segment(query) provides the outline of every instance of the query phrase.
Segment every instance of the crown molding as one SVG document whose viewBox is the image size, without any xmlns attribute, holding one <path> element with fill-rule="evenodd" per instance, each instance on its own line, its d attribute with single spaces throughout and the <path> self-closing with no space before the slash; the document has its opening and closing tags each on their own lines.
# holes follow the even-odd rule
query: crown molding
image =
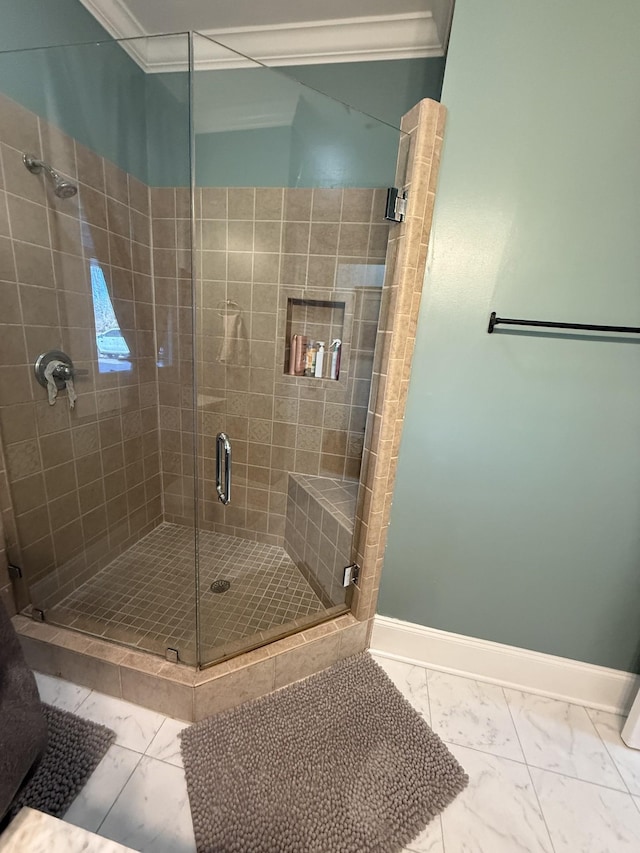
<svg viewBox="0 0 640 853">
<path fill-rule="evenodd" d="M 344 19 L 201 31 L 202 38 L 196 38 L 195 65 L 199 70 L 214 70 L 254 66 L 249 56 L 265 65 L 278 66 L 402 59 L 443 56 L 445 47 L 442 42 L 441 27 L 430 11 Z M 80 0 L 83 4 L 114 38 L 133 40 L 121 42 L 123 47 L 148 74 L 187 70 L 185 44 L 175 36 L 152 36 L 145 32 L 141 24 L 129 11 L 124 0 Z"/>
<path fill-rule="evenodd" d="M 279 66 L 412 58 L 443 55 L 436 25 L 431 12 L 287 24 L 253 28 L 249 27 L 205 32 L 201 33 L 228 47 L 267 65 Z M 229 52 L 211 42 L 209 47 L 205 39 L 198 39 L 196 46 L 196 64 L 198 68 L 238 67 L 242 62 L 250 66 L 242 57 L 232 57 Z"/>
<path fill-rule="evenodd" d="M 82 4 L 114 39 L 139 39 L 141 41 L 121 42 L 122 48 L 145 70 L 146 39 L 148 35 L 138 20 L 130 11 L 123 0 L 79 0 Z"/>
<path fill-rule="evenodd" d="M 82 4 L 114 38 L 132 38 L 148 35 L 136 17 L 132 14 L 123 0 L 80 0 Z"/>
</svg>

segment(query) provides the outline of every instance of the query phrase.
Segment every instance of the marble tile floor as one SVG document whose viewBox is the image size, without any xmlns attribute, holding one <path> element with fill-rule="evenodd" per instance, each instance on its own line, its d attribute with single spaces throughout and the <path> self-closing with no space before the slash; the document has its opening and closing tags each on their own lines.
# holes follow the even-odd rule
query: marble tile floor
<svg viewBox="0 0 640 853">
<path fill-rule="evenodd" d="M 623 717 L 391 660 L 373 654 L 395 684 L 438 733 L 470 774 L 470 786 L 403 853 L 637 853 L 640 849 L 640 752 L 625 747 L 619 736 Z M 43 700 L 113 727 L 118 737 L 65 819 L 139 851 L 159 853 L 193 853 L 195 847 L 177 734 L 187 724 L 55 678 L 36 675 Z"/>
</svg>

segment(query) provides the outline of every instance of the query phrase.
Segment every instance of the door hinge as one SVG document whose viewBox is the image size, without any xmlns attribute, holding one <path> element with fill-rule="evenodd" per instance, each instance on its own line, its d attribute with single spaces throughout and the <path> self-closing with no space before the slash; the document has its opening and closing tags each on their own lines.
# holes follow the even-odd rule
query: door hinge
<svg viewBox="0 0 640 853">
<path fill-rule="evenodd" d="M 360 570 L 359 564 L 351 563 L 343 569 L 343 587 L 347 588 L 352 584 L 357 586 L 359 578 Z"/>
<path fill-rule="evenodd" d="M 21 579 L 23 576 L 22 568 L 18 566 L 11 563 L 9 563 L 7 567 L 9 576 L 10 579 L 14 581 Z"/>
<path fill-rule="evenodd" d="M 389 187 L 387 193 L 387 197 L 385 213 L 385 219 L 396 222 L 402 222 L 405 218 L 407 207 L 408 191 L 401 191 L 395 187 Z"/>
</svg>

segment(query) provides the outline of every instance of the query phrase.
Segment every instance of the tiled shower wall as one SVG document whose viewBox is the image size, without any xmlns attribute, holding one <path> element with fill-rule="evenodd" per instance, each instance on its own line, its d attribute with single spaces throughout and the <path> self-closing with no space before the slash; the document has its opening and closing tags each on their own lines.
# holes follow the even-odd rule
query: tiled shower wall
<svg viewBox="0 0 640 853">
<path fill-rule="evenodd" d="M 383 216 L 386 191 L 369 189 L 204 188 L 198 191 L 198 265 L 197 356 L 201 475 L 200 523 L 208 529 L 277 544 L 283 543 L 288 472 L 357 479 L 359 474 L 388 232 Z M 188 290 L 178 281 L 178 294 L 171 291 L 167 317 L 173 316 L 173 368 L 160 371 L 162 466 L 168 520 L 192 522 L 191 448 L 179 447 L 178 425 L 190 419 L 191 386 L 188 362 L 176 363 L 190 354 Z M 286 376 L 287 298 L 344 301 L 345 317 L 341 381 Z M 215 436 L 222 429 L 230 435 L 233 447 L 233 502 L 226 508 L 215 499 Z M 152 196 L 153 230 L 179 241 L 186 228 L 186 218 L 171 220 L 172 202 L 169 189 L 162 198 L 155 190 Z M 226 318 L 237 312 L 245 345 L 225 364 L 221 359 Z M 293 331 L 319 333 L 320 326 Z M 163 261 L 164 250 L 155 249 L 154 257 Z"/>
<path fill-rule="evenodd" d="M 188 188 L 152 188 L 150 192 L 151 204 L 155 297 L 155 317 L 157 336 L 158 387 L 160 438 L 160 466 L 165 515 L 165 520 L 190 517 L 193 524 L 194 486 L 193 474 L 194 388 L 193 358 L 194 354 L 192 279 L 191 274 L 191 245 L 190 192 Z"/>
<path fill-rule="evenodd" d="M 191 294 L 189 189 L 148 188 L 7 98 L 0 99 L 0 322 L 0 421 L 10 488 L 0 492 L 5 517 L 15 518 L 16 536 L 5 526 L 12 560 L 24 567 L 27 582 L 41 605 L 67 592 L 163 520 L 180 522 L 193 523 L 193 308 Z M 206 188 L 198 191 L 198 401 L 201 478 L 200 522 L 208 529 L 283 544 L 288 472 L 358 479 L 388 232 L 383 216 L 384 190 L 234 189 Z M 345 301 L 342 372 L 340 382 L 285 375 L 287 298 Z M 99 374 L 96 358 L 89 267 L 93 257 L 104 273 L 125 338 L 133 354 L 131 371 Z M 33 376 L 32 363 L 41 350 L 61 348 L 91 375 L 77 379 L 78 404 L 71 412 L 64 392 L 52 408 Z M 234 499 L 227 509 L 215 500 L 214 437 L 222 428 L 232 436 L 234 452 Z M 42 156 L 80 185 L 78 197 L 59 201 L 42 177 L 29 174 L 20 160 L 24 151 Z M 246 363 L 220 363 L 226 301 L 239 307 L 248 345 Z"/>
<path fill-rule="evenodd" d="M 11 498 L 21 553 L 11 557 L 22 565 L 35 602 L 46 605 L 49 595 L 62 595 L 161 521 L 157 393 L 150 241 L 149 193 L 146 186 L 67 137 L 45 121 L 6 98 L 0 97 L 0 422 L 10 489 L 1 493 L 4 511 Z M 89 261 L 94 258 L 102 268 L 120 325 L 132 354 L 132 369 L 114 373 L 99 373 L 96 355 Z M 87 375 L 76 380 L 78 400 L 72 411 L 63 391 L 54 406 L 49 406 L 45 389 L 34 380 L 33 363 L 39 352 L 62 348 Z M 21 162 L 23 151 L 43 157 L 79 185 L 79 194 L 72 199 L 57 199 L 43 177 L 30 174 Z"/>
</svg>

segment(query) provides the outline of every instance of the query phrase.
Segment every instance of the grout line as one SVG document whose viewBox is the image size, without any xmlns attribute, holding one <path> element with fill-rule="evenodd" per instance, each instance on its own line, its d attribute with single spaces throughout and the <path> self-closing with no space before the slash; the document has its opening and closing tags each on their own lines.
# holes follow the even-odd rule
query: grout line
<svg viewBox="0 0 640 853">
<path fill-rule="evenodd" d="M 617 761 L 611 753 L 606 742 L 601 735 L 591 716 L 590 710 L 596 710 L 585 708 L 586 715 L 594 730 L 596 735 L 602 744 L 606 752 L 629 794 L 633 795 L 626 780 L 619 769 Z M 623 715 L 615 715 L 619 717 Z"/>
<path fill-rule="evenodd" d="M 574 781 L 581 782 L 621 793 L 628 793 L 632 798 L 637 795 L 632 794 L 618 770 L 618 774 L 625 787 L 624 789 L 611 787 L 613 786 L 604 785 L 574 776 L 555 770 L 539 766 L 527 760 L 509 702 L 506 696 L 505 689 L 501 687 L 514 728 L 523 756 L 523 760 L 516 759 L 500 755 L 497 753 L 475 746 L 469 746 L 465 744 L 460 744 L 453 741 L 448 741 L 443 738 L 443 741 L 452 745 L 470 749 L 485 754 L 522 764 L 532 768 L 557 775 Z M 428 672 L 438 672 L 420 664 L 409 664 L 404 661 L 397 662 L 404 663 L 408 666 L 418 666 L 426 670 L 427 674 L 427 686 L 428 684 Z M 369 650 L 373 655 L 381 657 L 385 659 L 394 660 L 396 658 L 388 658 L 374 650 Z M 455 676 L 459 678 L 464 678 L 468 681 L 473 681 L 475 680 L 464 676 Z M 601 742 L 605 745 L 596 728 L 596 733 Z M 614 759 L 612 758 L 616 770 L 618 769 Z M 527 691 L 517 691 L 525 693 Z M 536 694 L 526 694 L 529 695 L 538 695 Z M 430 706 L 430 715 L 431 713 L 431 704 Z M 561 701 L 559 700 L 550 700 L 553 701 Z"/>
<path fill-rule="evenodd" d="M 120 790 L 109 807 L 106 813 L 100 822 L 99 826 L 96 828 L 95 832 L 97 835 L 119 799 L 128 783 L 140 765 L 140 763 L 144 755 L 140 753 L 140 757 L 125 780 Z"/>
<path fill-rule="evenodd" d="M 519 744 L 527 771 L 540 813 L 542 817 L 552 849 L 555 850 L 555 846 L 552 839 L 550 829 L 532 775 L 530 766 L 526 759 L 526 755 L 515 720 L 512 709 L 508 700 L 504 687 L 501 687 L 501 691 Z"/>
<path fill-rule="evenodd" d="M 443 742 L 450 746 L 459 747 L 466 749 L 496 758 L 514 763 L 534 769 L 553 774 L 573 781 L 616 792 L 625 795 L 629 795 L 627 791 L 583 779 L 555 770 L 544 767 L 540 767 L 534 764 L 512 758 L 475 746 L 470 746 L 442 738 Z"/>
<path fill-rule="evenodd" d="M 526 755 L 515 720 L 515 718 L 506 694 L 504 687 L 500 687 L 504 702 L 511 720 L 513 729 L 522 755 L 524 763 L 528 763 L 527 760 Z"/>
<path fill-rule="evenodd" d="M 83 706 L 90 698 L 93 694 L 98 692 L 91 689 L 87 695 L 79 704 L 72 713 L 78 714 L 79 711 Z M 107 695 L 105 694 L 98 694 L 96 695 Z M 66 683 L 71 683 L 70 681 Z"/>
<path fill-rule="evenodd" d="M 429 711 L 429 724 L 432 729 L 433 718 L 431 702 L 430 696 L 429 679 L 429 672 L 425 667 L 425 680 L 427 691 L 427 700 Z"/>
</svg>

